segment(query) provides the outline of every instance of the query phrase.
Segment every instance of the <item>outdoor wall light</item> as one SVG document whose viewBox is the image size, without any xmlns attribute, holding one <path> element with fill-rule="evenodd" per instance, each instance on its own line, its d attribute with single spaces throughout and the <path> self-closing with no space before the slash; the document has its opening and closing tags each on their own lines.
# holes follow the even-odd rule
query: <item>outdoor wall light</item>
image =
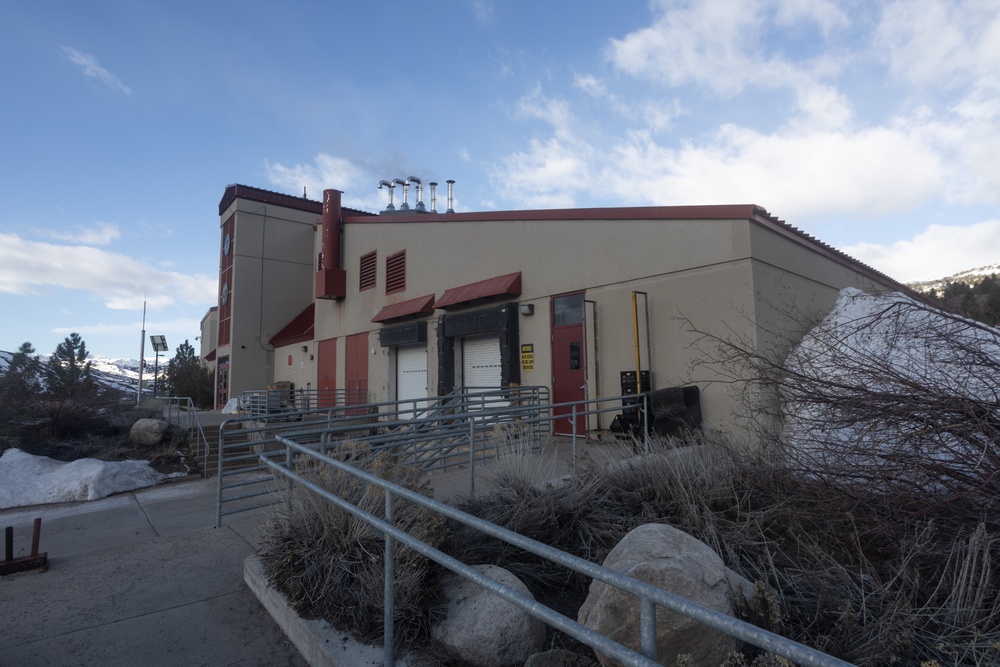
<svg viewBox="0 0 1000 667">
<path fill-rule="evenodd" d="M 518 308 L 520 315 L 525 316 L 532 316 L 534 312 L 534 304 L 520 304 Z"/>
<path fill-rule="evenodd" d="M 308 348 L 309 349 L 307 345 L 303 345 L 301 348 L 302 352 L 304 353 L 308 352 Z"/>
</svg>

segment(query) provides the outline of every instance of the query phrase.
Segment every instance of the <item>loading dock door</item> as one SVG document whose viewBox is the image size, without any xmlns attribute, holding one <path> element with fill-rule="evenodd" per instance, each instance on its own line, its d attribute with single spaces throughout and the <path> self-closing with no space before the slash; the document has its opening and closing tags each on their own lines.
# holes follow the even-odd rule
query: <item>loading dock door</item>
<svg viewBox="0 0 1000 667">
<path fill-rule="evenodd" d="M 427 386 L 427 349 L 423 347 L 397 347 L 396 352 L 396 397 L 398 401 L 426 399 L 428 395 Z M 399 416 L 400 419 L 412 419 L 413 413 L 404 413 Z M 414 408 L 414 404 L 405 405 L 401 404 L 398 409 L 403 410 Z M 417 407 L 427 402 L 416 403 Z"/>
<path fill-rule="evenodd" d="M 498 338 L 494 337 L 484 338 L 463 339 L 463 386 L 470 388 L 493 388 L 500 387 L 502 383 L 500 346 Z"/>
</svg>

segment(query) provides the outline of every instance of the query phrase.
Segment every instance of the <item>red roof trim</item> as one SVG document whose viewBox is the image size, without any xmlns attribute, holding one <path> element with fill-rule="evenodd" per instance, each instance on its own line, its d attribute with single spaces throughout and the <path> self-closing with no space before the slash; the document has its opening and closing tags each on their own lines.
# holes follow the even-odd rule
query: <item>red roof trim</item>
<svg viewBox="0 0 1000 667">
<path fill-rule="evenodd" d="M 393 304 L 388 305 L 382 308 L 371 321 L 378 323 L 410 316 L 415 315 L 425 315 L 433 313 L 434 309 L 435 294 L 424 296 Z"/>
<path fill-rule="evenodd" d="M 735 204 L 731 205 L 658 206 L 640 207 L 617 207 L 541 210 L 524 210 L 423 214 L 397 214 L 386 216 L 354 215 L 344 212 L 344 223 L 357 224 L 432 223 L 494 221 L 596 220 L 627 220 L 660 219 L 694 220 L 711 219 L 720 220 L 749 219 L 761 208 L 752 204 Z"/>
<path fill-rule="evenodd" d="M 279 347 L 312 340 L 314 336 L 315 304 L 313 302 L 268 341 L 272 347 Z"/>
<path fill-rule="evenodd" d="M 522 275 L 520 271 L 446 290 L 433 307 L 440 309 L 469 304 L 476 301 L 498 298 L 506 298 L 518 296 L 522 293 Z"/>
<path fill-rule="evenodd" d="M 215 360 L 216 358 L 217 350 L 213 349 L 204 357 L 205 362 L 210 362 Z"/>
</svg>

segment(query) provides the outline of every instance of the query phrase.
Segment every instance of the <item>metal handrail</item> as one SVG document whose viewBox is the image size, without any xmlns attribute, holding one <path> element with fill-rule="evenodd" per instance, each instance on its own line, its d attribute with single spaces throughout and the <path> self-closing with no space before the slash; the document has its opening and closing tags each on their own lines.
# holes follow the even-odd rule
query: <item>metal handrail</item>
<svg viewBox="0 0 1000 667">
<path fill-rule="evenodd" d="M 474 581 L 531 615 L 559 629 L 587 645 L 628 665 L 650 667 L 656 665 L 656 607 L 659 606 L 799 664 L 820 667 L 851 667 L 849 663 L 730 616 L 501 527 L 356 468 L 283 436 L 277 436 L 277 440 L 286 447 L 283 463 L 261 455 L 260 462 L 274 473 L 303 486 L 378 529 L 385 537 L 384 665 L 393 666 L 393 625 L 394 547 L 397 540 L 459 575 Z M 393 525 L 395 497 L 403 498 L 438 514 L 581 574 L 637 596 L 640 601 L 640 626 L 642 655 L 616 642 L 484 575 Z M 306 456 L 377 487 L 385 491 L 385 519 L 380 519 L 292 471 L 293 452 Z"/>
<path fill-rule="evenodd" d="M 186 425 L 189 431 L 196 433 L 197 448 L 203 451 L 203 461 L 202 470 L 204 475 L 208 464 L 210 447 L 199 417 L 197 409 L 191 397 L 183 397 L 167 396 L 154 399 L 161 402 L 161 409 L 169 422 L 176 411 L 178 425 L 182 422 L 181 415 L 182 407 L 186 412 Z"/>
<path fill-rule="evenodd" d="M 276 434 L 294 432 L 301 438 L 329 449 L 336 438 L 349 439 L 363 433 L 363 439 L 377 449 L 388 449 L 424 459 L 421 467 L 425 470 L 445 469 L 458 463 L 469 463 L 470 495 L 475 493 L 475 464 L 486 460 L 491 448 L 476 445 L 498 421 L 512 419 L 512 413 L 518 413 L 525 422 L 540 424 L 539 420 L 524 418 L 537 416 L 544 406 L 538 406 L 542 398 L 547 398 L 547 389 L 538 387 L 505 388 L 469 390 L 436 399 L 434 409 L 415 412 L 409 408 L 397 409 L 410 400 L 333 407 L 306 411 L 282 412 L 255 416 L 249 413 L 228 418 L 219 426 L 216 526 L 220 526 L 223 516 L 274 504 L 281 500 L 266 499 L 259 503 L 249 503 L 252 498 L 270 496 L 272 490 L 265 479 L 255 478 L 249 482 L 242 478 L 231 481 L 235 477 L 264 470 L 256 461 L 257 455 L 274 446 Z M 504 397 L 504 405 L 483 409 L 498 397 Z M 460 462 L 456 457 L 465 454 L 459 449 L 468 446 L 468 458 Z M 532 436 L 537 444 L 540 435 L 538 426 L 534 426 Z M 240 488 L 240 494 L 227 495 L 227 491 Z M 427 443 L 436 443 L 440 447 L 420 447 Z M 230 429 L 237 422 L 242 428 Z M 251 446 L 256 453 L 246 453 Z M 512 408 L 511 403 L 524 403 Z M 373 428 L 386 432 L 374 433 Z M 406 414 L 410 419 L 399 419 Z"/>
</svg>

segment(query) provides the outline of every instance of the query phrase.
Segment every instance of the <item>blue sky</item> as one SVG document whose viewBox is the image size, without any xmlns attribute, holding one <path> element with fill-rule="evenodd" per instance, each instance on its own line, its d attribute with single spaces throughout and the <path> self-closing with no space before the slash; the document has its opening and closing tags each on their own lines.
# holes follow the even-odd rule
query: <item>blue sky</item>
<svg viewBox="0 0 1000 667">
<path fill-rule="evenodd" d="M 138 357 L 143 300 L 148 304 L 146 332 L 166 335 L 170 347 L 199 335 L 198 322 L 215 301 L 218 264 L 218 203 L 227 184 L 236 182 L 318 199 L 324 187 L 342 189 L 346 206 L 378 211 L 387 203 L 377 181 L 414 175 L 427 181 L 454 179 L 457 211 L 599 206 L 752 203 L 900 280 L 930 279 L 1000 261 L 1000 2 L 996 0 L 873 2 L 862 0 L 726 0 L 629 2 L 444 0 L 363 2 L 19 2 L 0 0 L 0 350 L 13 350 L 26 340 L 48 353 L 70 332 L 79 332 L 95 355 Z"/>
</svg>

